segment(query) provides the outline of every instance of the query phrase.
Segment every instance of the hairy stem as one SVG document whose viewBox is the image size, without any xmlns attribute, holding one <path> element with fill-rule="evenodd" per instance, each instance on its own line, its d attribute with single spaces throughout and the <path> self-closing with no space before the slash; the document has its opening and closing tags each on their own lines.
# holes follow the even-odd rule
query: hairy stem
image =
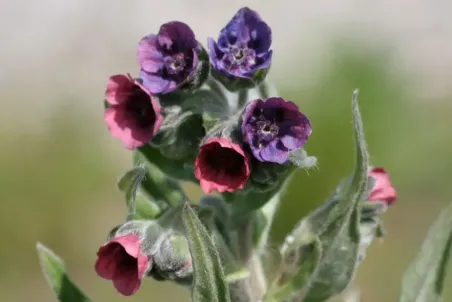
<svg viewBox="0 0 452 302">
<path fill-rule="evenodd" d="M 252 213 L 251 215 L 237 222 L 236 229 L 237 250 L 236 252 L 237 256 L 249 272 L 249 277 L 238 281 L 230 286 L 232 298 L 234 302 L 241 302 L 260 301 L 265 294 L 267 283 L 261 261 L 259 251 L 254 249 L 253 243 L 254 227 L 256 213 Z"/>
</svg>

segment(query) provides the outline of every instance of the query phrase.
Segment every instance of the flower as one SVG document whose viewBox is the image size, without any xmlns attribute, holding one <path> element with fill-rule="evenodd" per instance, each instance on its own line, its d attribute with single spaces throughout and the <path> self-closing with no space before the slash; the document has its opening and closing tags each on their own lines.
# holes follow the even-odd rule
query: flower
<svg viewBox="0 0 452 302">
<path fill-rule="evenodd" d="M 381 167 L 373 168 L 368 172 L 369 176 L 375 179 L 375 184 L 368 198 L 369 201 L 385 201 L 388 206 L 394 203 L 397 198 L 397 194 L 395 189 L 390 182 L 389 175 L 385 169 Z"/>
<path fill-rule="evenodd" d="M 155 135 L 163 121 L 163 117 L 160 112 L 161 109 L 156 97 L 152 96 L 138 81 L 133 80 L 130 76 L 120 75 L 115 75 L 109 78 L 106 91 L 106 100 L 110 106 L 104 111 L 104 120 L 107 125 L 111 135 L 120 139 L 125 147 L 129 149 L 133 149 L 144 145 Z"/>
<path fill-rule="evenodd" d="M 229 22 L 221 31 L 218 38 L 218 43 L 211 38 L 208 39 L 208 46 L 211 64 L 215 70 L 229 76 L 249 79 L 253 77 L 259 70 L 268 69 L 271 63 L 272 51 L 269 50 L 272 40 L 271 28 L 262 20 L 258 13 L 246 7 L 239 10 Z"/>
<path fill-rule="evenodd" d="M 264 101 L 260 99 L 256 99 L 248 104 L 243 115 L 242 128 L 242 132 L 244 139 L 249 145 L 254 156 L 258 160 L 262 162 L 272 162 L 282 164 L 287 163 L 290 151 L 303 147 L 311 134 L 312 130 L 311 125 L 307 117 L 301 112 L 296 104 L 278 97 L 272 97 Z"/>
<path fill-rule="evenodd" d="M 214 137 L 209 139 L 201 145 L 199 153 L 195 161 L 195 177 L 200 181 L 200 185 L 203 191 L 208 194 L 215 190 L 219 192 L 232 192 L 238 189 L 243 189 L 250 175 L 250 165 L 248 156 L 241 147 L 240 145 L 234 143 L 228 139 L 223 137 Z"/>
<path fill-rule="evenodd" d="M 151 260 L 140 249 L 141 240 L 136 234 L 129 234 L 127 235 L 113 238 L 98 250 L 98 257 L 95 266 L 95 270 L 99 276 L 107 280 L 112 280 L 115 287 L 122 295 L 128 296 L 134 294 L 139 288 L 141 284 L 141 281 L 151 264 Z"/>
<path fill-rule="evenodd" d="M 140 76 L 143 81 L 143 85 L 155 94 L 172 92 L 195 77 L 200 63 L 199 57 L 203 49 L 196 39 L 193 31 L 188 25 L 182 22 L 174 21 L 162 25 L 157 35 L 151 34 L 143 38 L 139 43 L 137 54 L 139 64 L 141 68 Z"/>
</svg>

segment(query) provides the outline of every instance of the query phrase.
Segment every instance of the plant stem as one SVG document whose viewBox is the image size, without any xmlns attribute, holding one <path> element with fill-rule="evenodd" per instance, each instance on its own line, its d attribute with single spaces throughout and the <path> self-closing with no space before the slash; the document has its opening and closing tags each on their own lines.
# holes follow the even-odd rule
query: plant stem
<svg viewBox="0 0 452 302">
<path fill-rule="evenodd" d="M 231 293 L 234 302 L 242 302 L 258 301 L 262 299 L 266 291 L 267 283 L 258 250 L 254 249 L 253 242 L 254 226 L 256 214 L 255 211 L 245 218 L 239 220 L 236 225 L 237 243 L 237 257 L 239 258 L 240 262 L 244 264 L 248 270 L 250 274 L 248 278 L 239 281 L 231 285 Z"/>
</svg>

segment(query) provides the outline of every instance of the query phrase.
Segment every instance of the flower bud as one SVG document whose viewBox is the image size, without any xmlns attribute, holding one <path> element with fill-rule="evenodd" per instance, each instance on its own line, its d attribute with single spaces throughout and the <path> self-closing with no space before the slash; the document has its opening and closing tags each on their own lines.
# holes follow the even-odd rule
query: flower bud
<svg viewBox="0 0 452 302">
<path fill-rule="evenodd" d="M 158 248 L 153 255 L 154 267 L 148 274 L 156 279 L 173 280 L 180 283 L 190 283 L 192 279 L 193 268 L 192 265 L 192 260 L 187 240 L 180 232 L 171 231 L 166 234 L 164 238 L 160 243 Z"/>
<path fill-rule="evenodd" d="M 393 204 L 397 200 L 397 195 L 396 191 L 391 182 L 389 178 L 389 175 L 384 168 L 379 167 L 373 168 L 368 172 L 369 176 L 375 179 L 375 184 L 371 191 L 367 200 L 370 201 L 378 201 L 385 202 L 389 206 Z"/>
<path fill-rule="evenodd" d="M 133 294 L 139 289 L 142 279 L 146 273 L 152 266 L 152 261 L 149 256 L 144 253 L 141 249 L 141 245 L 145 228 L 147 223 L 135 221 L 130 221 L 119 228 L 116 232 L 97 252 L 98 257 L 95 266 L 95 270 L 99 276 L 107 280 L 112 280 L 115 287 L 122 295 L 128 296 Z"/>
<path fill-rule="evenodd" d="M 157 98 L 153 96 L 137 81 L 133 80 L 130 76 L 120 75 L 115 75 L 109 78 L 106 91 L 106 101 L 109 105 L 104 114 L 104 119 L 112 136 L 119 138 L 127 149 L 134 149 L 144 145 L 155 135 L 163 121 L 163 117 L 160 112 L 160 106 Z"/>
<path fill-rule="evenodd" d="M 207 77 L 209 68 L 207 54 L 200 43 L 196 40 L 195 35 L 191 28 L 187 24 L 177 21 L 165 23 L 161 26 L 158 34 L 151 34 L 145 37 L 140 41 L 137 52 L 138 60 L 141 68 L 140 77 L 142 78 L 144 86 L 154 94 L 164 94 L 172 92 L 178 89 L 182 90 L 196 88 L 200 87 Z"/>
<path fill-rule="evenodd" d="M 270 67 L 272 54 L 270 47 L 272 40 L 272 35 L 270 27 L 262 20 L 258 13 L 246 7 L 239 10 L 229 22 L 221 31 L 216 42 L 211 38 L 208 39 L 208 46 L 213 76 L 227 87 L 231 91 L 250 88 L 259 85 L 264 79 Z"/>
</svg>

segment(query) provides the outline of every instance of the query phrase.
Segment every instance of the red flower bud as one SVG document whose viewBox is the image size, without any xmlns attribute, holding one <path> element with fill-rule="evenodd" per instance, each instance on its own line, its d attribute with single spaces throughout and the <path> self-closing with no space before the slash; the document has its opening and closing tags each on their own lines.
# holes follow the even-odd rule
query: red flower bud
<svg viewBox="0 0 452 302">
<path fill-rule="evenodd" d="M 395 189 L 390 182 L 389 175 L 384 168 L 372 168 L 369 172 L 369 176 L 375 179 L 375 184 L 368 198 L 369 201 L 385 201 L 388 206 L 395 202 L 397 198 L 397 194 Z"/>
</svg>

